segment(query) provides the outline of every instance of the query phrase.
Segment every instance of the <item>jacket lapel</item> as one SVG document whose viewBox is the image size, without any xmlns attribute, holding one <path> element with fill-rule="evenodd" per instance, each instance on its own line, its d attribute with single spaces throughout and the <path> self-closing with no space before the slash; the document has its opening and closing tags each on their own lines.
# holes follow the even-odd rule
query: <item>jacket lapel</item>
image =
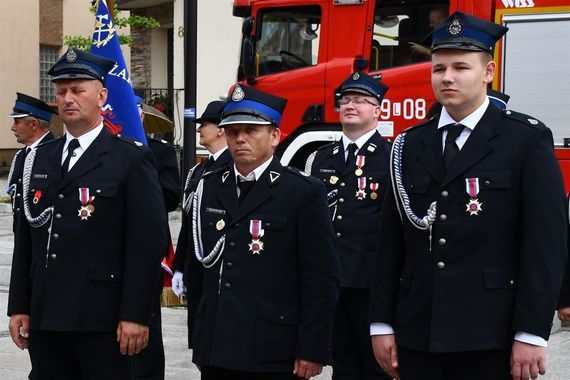
<svg viewBox="0 0 570 380">
<path fill-rule="evenodd" d="M 274 157 L 270 164 L 244 199 L 242 204 L 239 206 L 239 210 L 237 215 L 235 221 L 239 221 L 272 197 L 271 187 L 275 186 L 279 184 L 283 168 L 276 158 Z"/>
<path fill-rule="evenodd" d="M 442 154 L 442 147 L 441 134 L 437 128 L 437 124 L 430 124 L 423 127 L 424 129 L 421 139 L 424 145 L 424 149 L 418 153 L 418 158 L 433 178 L 440 184 L 442 183 L 444 173 L 443 169 Z"/>
<path fill-rule="evenodd" d="M 497 132 L 494 126 L 493 119 L 500 115 L 500 110 L 490 105 L 485 113 L 470 135 L 462 149 L 459 152 L 447 172 L 443 181 L 442 185 L 446 185 L 462 174 L 488 154 L 492 149 L 489 141 L 496 136 Z"/>
<path fill-rule="evenodd" d="M 330 155 L 330 159 L 331 165 L 336 171 L 342 175 L 344 175 L 346 170 L 344 155 L 344 149 L 342 139 L 337 142 L 333 145 Z"/>
<path fill-rule="evenodd" d="M 42 166 L 47 174 L 49 182 L 57 185 L 61 183 L 62 178 L 61 175 L 61 162 L 63 147 L 65 141 L 65 137 L 60 137 L 57 143 L 52 143 L 50 149 L 50 150 L 47 154 L 47 158 L 42 164 Z"/>
<path fill-rule="evenodd" d="M 238 211 L 237 185 L 236 185 L 234 172 L 233 167 L 222 172 L 220 186 L 219 190 L 216 195 L 218 199 L 228 212 L 231 221 L 234 221 Z"/>
</svg>

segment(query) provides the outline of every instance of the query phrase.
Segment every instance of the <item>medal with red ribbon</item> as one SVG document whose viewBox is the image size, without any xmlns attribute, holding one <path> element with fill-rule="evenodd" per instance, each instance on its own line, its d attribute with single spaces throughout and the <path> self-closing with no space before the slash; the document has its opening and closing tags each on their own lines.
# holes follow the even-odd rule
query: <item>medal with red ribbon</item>
<svg viewBox="0 0 570 380">
<path fill-rule="evenodd" d="M 250 225 L 249 230 L 253 240 L 249 244 L 249 250 L 254 254 L 259 254 L 263 249 L 263 243 L 260 239 L 264 234 L 264 230 L 262 227 L 262 220 L 250 220 Z"/>
<path fill-rule="evenodd" d="M 365 164 L 365 161 L 366 159 L 364 155 L 357 155 L 356 164 L 357 168 L 355 171 L 355 175 L 359 177 L 363 174 L 363 172 L 362 168 Z"/>
<path fill-rule="evenodd" d="M 96 198 L 89 195 L 89 188 L 79 188 L 79 198 L 82 205 L 78 211 L 78 215 L 81 220 L 86 220 L 91 217 L 95 209 L 91 202 Z"/>
<path fill-rule="evenodd" d="M 478 213 L 482 211 L 482 207 L 483 203 L 479 202 L 477 198 L 479 191 L 479 178 L 465 178 L 466 186 L 466 191 L 470 198 L 469 202 L 466 205 L 466 212 L 468 212 L 470 216 L 473 215 L 479 215 Z"/>
<path fill-rule="evenodd" d="M 34 192 L 33 203 L 35 204 L 39 203 L 40 199 L 41 200 L 43 192 L 41 191 L 43 190 L 37 190 Z"/>
<path fill-rule="evenodd" d="M 377 199 L 378 196 L 377 191 L 379 187 L 379 183 L 377 183 L 371 182 L 370 185 L 371 195 L 370 193 L 370 198 L 373 200 Z"/>
<path fill-rule="evenodd" d="M 356 198 L 359 200 L 364 200 L 362 199 L 366 198 L 366 190 L 365 192 L 366 186 L 366 177 L 361 177 L 357 179 L 358 183 L 358 189 L 356 192 Z"/>
</svg>

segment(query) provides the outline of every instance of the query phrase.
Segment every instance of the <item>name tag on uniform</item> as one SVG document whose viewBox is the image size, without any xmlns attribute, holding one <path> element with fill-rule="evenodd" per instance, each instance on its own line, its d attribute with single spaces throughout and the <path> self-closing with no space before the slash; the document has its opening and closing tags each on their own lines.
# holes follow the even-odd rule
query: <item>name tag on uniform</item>
<svg viewBox="0 0 570 380">
<path fill-rule="evenodd" d="M 224 215 L 226 214 L 226 210 L 219 209 L 207 207 L 205 211 L 206 213 L 210 213 L 220 215 Z"/>
<path fill-rule="evenodd" d="M 47 179 L 47 174 L 33 174 L 32 177 L 34 179 Z"/>
<path fill-rule="evenodd" d="M 319 169 L 319 172 L 322 173 L 334 173 L 337 172 L 333 169 Z"/>
</svg>

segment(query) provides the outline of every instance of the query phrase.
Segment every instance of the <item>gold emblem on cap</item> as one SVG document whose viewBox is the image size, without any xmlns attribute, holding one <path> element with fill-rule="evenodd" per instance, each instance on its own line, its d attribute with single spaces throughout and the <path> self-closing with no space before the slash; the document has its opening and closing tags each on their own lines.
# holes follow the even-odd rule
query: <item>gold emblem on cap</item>
<svg viewBox="0 0 570 380">
<path fill-rule="evenodd" d="M 72 63 L 70 62 L 74 62 L 77 60 L 78 56 L 74 49 L 70 48 L 67 53 L 66 56 L 66 61 Z"/>
<path fill-rule="evenodd" d="M 355 72 L 352 77 L 352 79 L 356 81 L 357 80 L 361 77 L 360 76 L 358 72 Z"/>
<path fill-rule="evenodd" d="M 244 91 L 243 90 L 238 83 L 236 85 L 233 92 L 231 97 L 233 101 L 238 102 L 244 99 L 245 95 Z"/>
<path fill-rule="evenodd" d="M 449 34 L 453 36 L 459 35 L 462 32 L 463 28 L 463 27 L 459 19 L 456 17 L 449 26 L 448 29 Z"/>
<path fill-rule="evenodd" d="M 216 225 L 216 229 L 219 231 L 221 231 L 225 226 L 225 221 L 222 219 L 221 219 L 217 221 Z"/>
</svg>

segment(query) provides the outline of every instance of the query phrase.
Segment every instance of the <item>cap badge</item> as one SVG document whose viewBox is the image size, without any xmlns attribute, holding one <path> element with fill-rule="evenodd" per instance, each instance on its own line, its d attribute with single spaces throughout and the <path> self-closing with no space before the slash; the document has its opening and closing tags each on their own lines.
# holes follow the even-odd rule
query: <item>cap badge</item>
<svg viewBox="0 0 570 380">
<path fill-rule="evenodd" d="M 463 31 L 463 27 L 459 19 L 458 18 L 454 18 L 454 19 L 450 25 L 449 24 L 448 30 L 449 34 L 453 36 L 459 35 Z"/>
<path fill-rule="evenodd" d="M 352 77 L 353 80 L 356 81 L 360 78 L 360 76 L 358 72 L 355 72 Z"/>
<path fill-rule="evenodd" d="M 76 61 L 78 57 L 78 56 L 74 49 L 69 49 L 69 50 L 66 55 L 66 61 L 71 63 Z"/>
<path fill-rule="evenodd" d="M 236 84 L 236 85 L 233 92 L 231 97 L 233 101 L 238 102 L 244 99 L 245 95 L 245 94 L 243 90 L 239 85 L 240 84 Z"/>
</svg>

